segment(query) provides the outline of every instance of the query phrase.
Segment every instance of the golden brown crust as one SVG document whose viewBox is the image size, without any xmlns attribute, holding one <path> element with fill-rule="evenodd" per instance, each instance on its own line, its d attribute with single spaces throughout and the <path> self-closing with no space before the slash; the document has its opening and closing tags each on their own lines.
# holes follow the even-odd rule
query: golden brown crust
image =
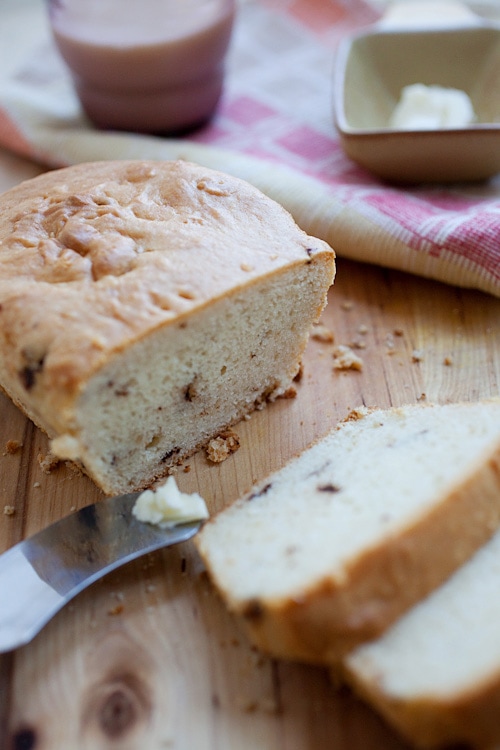
<svg viewBox="0 0 500 750">
<path fill-rule="evenodd" d="M 84 164 L 43 174 L 0 196 L 0 387 L 52 439 L 51 448 L 60 459 L 76 461 L 108 495 L 143 488 L 261 404 L 280 395 L 289 387 L 305 347 L 309 330 L 321 313 L 335 272 L 334 252 L 326 243 L 306 235 L 282 207 L 242 180 L 188 162 L 120 161 Z M 280 357 L 272 357 L 275 337 L 284 343 Z M 231 394 L 229 398 L 220 374 L 226 371 Z M 228 344 L 232 334 L 239 339 L 238 348 Z M 246 362 L 260 352 L 250 369 Z M 288 329 L 286 322 L 291 314 L 296 317 Z"/>
<path fill-rule="evenodd" d="M 359 696 L 373 705 L 406 739 L 418 748 L 440 748 L 449 746 L 469 744 L 473 747 L 484 748 L 495 748 L 500 741 L 500 727 L 498 719 L 500 712 L 500 676 L 496 676 L 486 681 L 471 685 L 470 689 L 451 700 L 443 700 L 427 698 L 400 700 L 389 698 L 373 685 L 369 688 L 357 680 L 354 674 L 342 674 L 342 670 L 336 667 L 332 673 L 332 678 L 335 682 L 347 680 Z"/>
<path fill-rule="evenodd" d="M 20 185 L 1 196 L 0 222 L 0 380 L 11 398 L 47 431 L 46 415 L 56 410 L 62 416 L 90 376 L 114 352 L 122 351 L 135 341 L 163 325 L 179 325 L 190 312 L 267 273 L 273 274 L 292 263 L 313 262 L 317 252 L 324 253 L 328 247 L 319 240 L 311 247 L 311 238 L 298 230 L 288 213 L 242 180 L 185 162 L 122 161 L 89 163 L 47 173 Z M 263 222 L 275 228 L 264 247 L 252 247 L 251 234 L 260 231 Z M 39 388 L 37 412 L 26 407 L 24 394 Z M 238 242 L 243 235 L 251 242 Z"/>
</svg>

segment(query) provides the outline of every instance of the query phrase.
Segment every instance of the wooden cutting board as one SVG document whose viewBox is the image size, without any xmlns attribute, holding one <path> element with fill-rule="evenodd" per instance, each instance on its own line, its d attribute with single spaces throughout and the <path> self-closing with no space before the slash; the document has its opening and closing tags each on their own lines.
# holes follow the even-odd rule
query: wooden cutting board
<svg viewBox="0 0 500 750">
<path fill-rule="evenodd" d="M 0 658 L 0 746 L 13 750 L 131 749 L 224 750 L 401 750 L 407 745 L 347 689 L 333 687 L 324 669 L 274 661 L 255 652 L 212 590 L 191 542 L 135 561 L 91 587 L 61 612 L 31 644 Z M 201 492 L 212 511 L 224 506 L 327 430 L 353 408 L 361 404 L 384 407 L 426 400 L 440 402 L 475 399 L 498 395 L 500 382 L 500 300 L 398 273 L 339 259 L 337 276 L 322 323 L 335 334 L 335 344 L 354 344 L 364 363 L 361 371 L 333 370 L 332 344 L 310 340 L 296 399 L 280 400 L 236 427 L 241 440 L 240 450 L 218 466 L 208 463 L 203 452 L 186 462 L 176 476 L 182 490 Z M 47 454 L 47 439 L 5 398 L 0 396 L 0 552 L 74 509 L 99 499 L 100 493 L 87 478 L 64 465 L 46 474 L 39 459 Z M 13 440 L 23 444 L 20 450 L 10 454 L 5 447 Z M 6 170 L 3 183 L 17 181 Z M 5 506 L 13 506 L 13 514 L 3 514 Z"/>
</svg>

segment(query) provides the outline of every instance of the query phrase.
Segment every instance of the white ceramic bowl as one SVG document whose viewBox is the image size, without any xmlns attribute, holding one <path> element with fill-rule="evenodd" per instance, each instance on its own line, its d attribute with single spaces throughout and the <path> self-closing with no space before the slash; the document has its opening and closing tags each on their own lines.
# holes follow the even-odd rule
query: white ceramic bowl
<svg viewBox="0 0 500 750">
<path fill-rule="evenodd" d="M 395 24 L 382 23 L 347 39 L 340 45 L 336 61 L 334 84 L 335 122 L 342 146 L 349 157 L 383 179 L 401 183 L 446 182 L 484 180 L 500 172 L 500 25 L 474 16 L 465 24 L 462 20 L 433 28 L 429 23 Z M 414 83 L 458 89 L 468 94 L 478 119 L 473 124 L 464 128 L 446 128 L 434 130 L 396 130 L 389 126 L 390 118 L 404 87 Z"/>
</svg>

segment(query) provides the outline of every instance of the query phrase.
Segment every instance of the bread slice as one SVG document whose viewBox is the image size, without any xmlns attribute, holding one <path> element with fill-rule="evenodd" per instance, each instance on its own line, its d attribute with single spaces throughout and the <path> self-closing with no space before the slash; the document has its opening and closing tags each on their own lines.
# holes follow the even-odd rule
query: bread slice
<svg viewBox="0 0 500 750">
<path fill-rule="evenodd" d="M 469 743 L 475 747 L 498 747 L 500 743 L 500 532 L 495 536 L 437 590 L 407 613 L 379 639 L 356 650 L 344 660 L 345 676 L 358 691 L 375 705 L 387 719 L 415 745 L 426 748 L 458 743 Z"/>
<path fill-rule="evenodd" d="M 198 549 L 214 582 L 231 611 L 240 617 L 257 647 L 277 657 L 320 663 L 334 662 L 356 645 L 381 633 L 409 607 L 433 590 L 484 543 L 500 524 L 500 399 L 480 403 L 437 405 L 412 405 L 387 410 L 359 411 L 243 498 L 209 521 L 196 539 Z"/>
<path fill-rule="evenodd" d="M 78 461 L 106 494 L 116 494 L 143 488 L 262 403 L 284 394 L 296 376 L 311 326 L 318 319 L 334 276 L 334 252 L 326 243 L 306 235 L 283 208 L 244 181 L 190 163 L 127 161 L 83 164 L 42 175 L 7 192 L 0 199 L 0 386 L 51 438 L 54 455 Z"/>
</svg>

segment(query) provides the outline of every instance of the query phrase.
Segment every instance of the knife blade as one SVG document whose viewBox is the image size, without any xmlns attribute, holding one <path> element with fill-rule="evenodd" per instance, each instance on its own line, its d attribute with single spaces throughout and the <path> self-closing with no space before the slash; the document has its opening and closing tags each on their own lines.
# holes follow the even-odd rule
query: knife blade
<svg viewBox="0 0 500 750">
<path fill-rule="evenodd" d="M 37 533 L 0 554 L 0 653 L 8 652 L 31 641 L 50 619 L 68 602 L 84 589 L 113 570 L 147 553 L 188 540 L 197 533 L 203 521 L 195 521 L 166 528 L 141 522 L 133 516 L 132 509 L 140 492 L 104 499 L 83 508 L 59 520 Z"/>
</svg>

